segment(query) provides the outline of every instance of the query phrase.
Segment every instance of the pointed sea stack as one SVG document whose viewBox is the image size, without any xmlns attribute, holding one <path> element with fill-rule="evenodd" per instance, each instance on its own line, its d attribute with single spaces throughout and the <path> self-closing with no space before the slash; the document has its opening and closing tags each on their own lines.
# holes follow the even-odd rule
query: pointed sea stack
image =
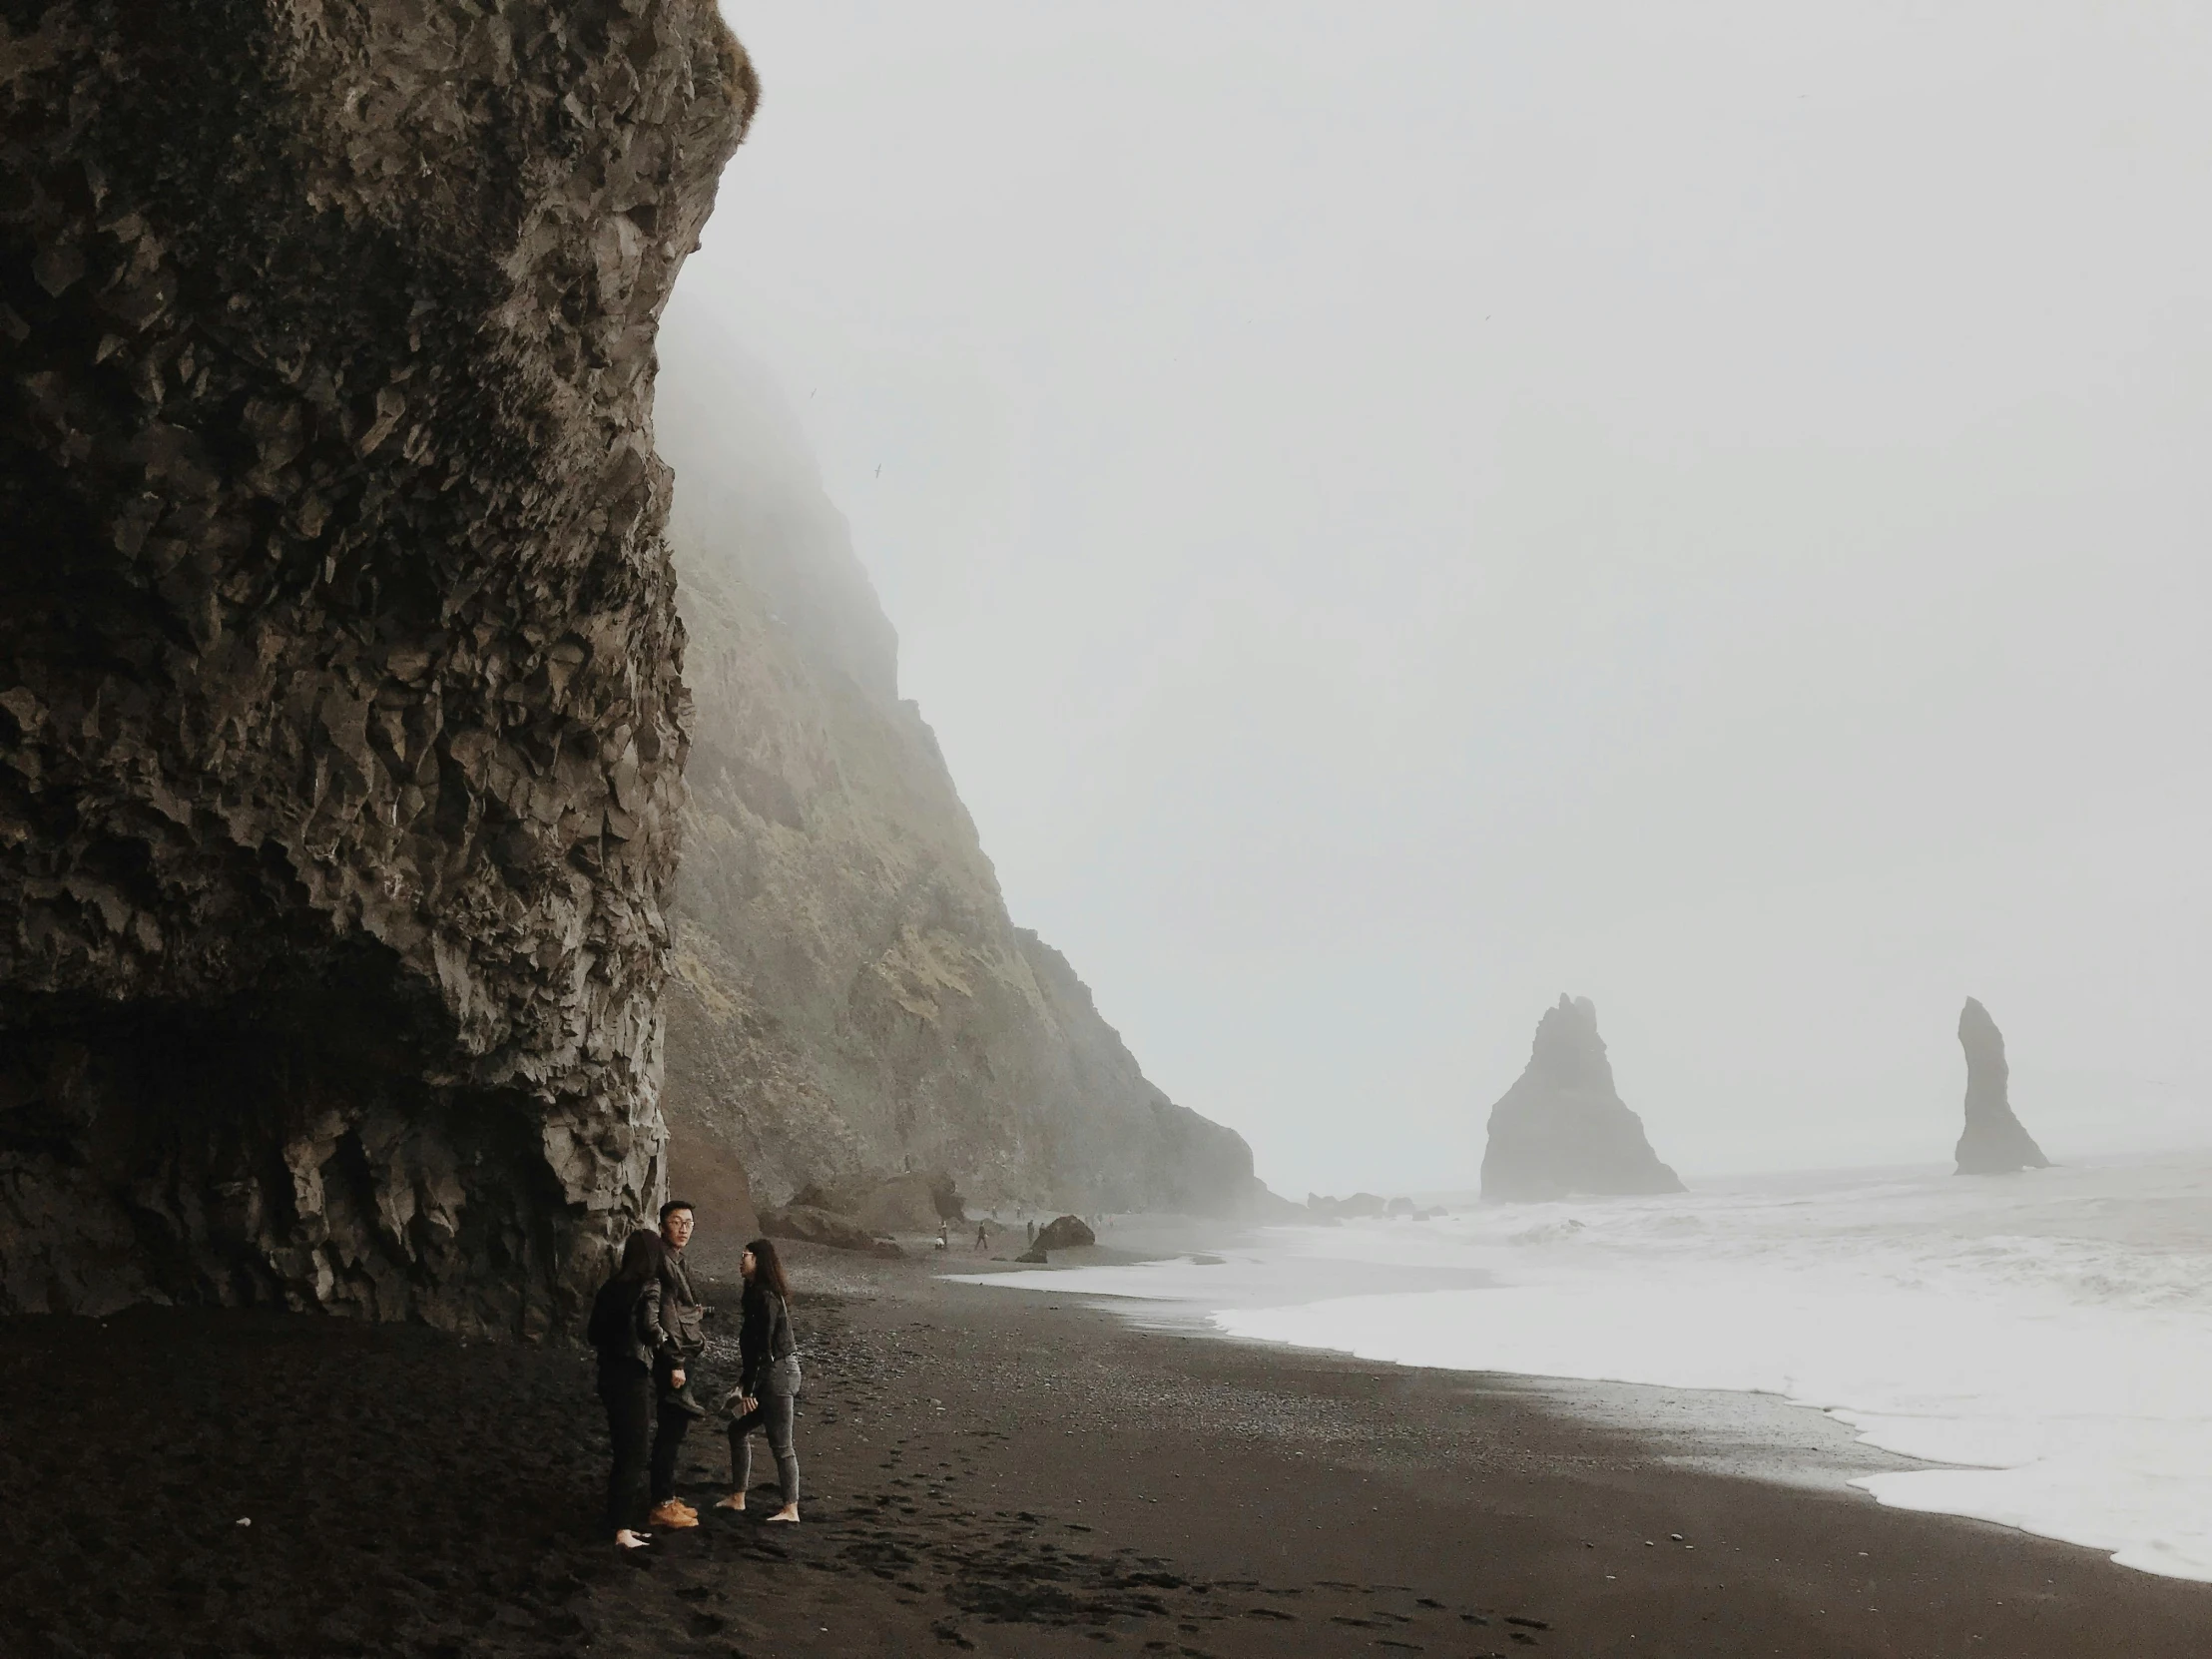
<svg viewBox="0 0 2212 1659">
<path fill-rule="evenodd" d="M 1634 1195 L 1684 1191 L 1673 1170 L 1659 1161 L 1645 1136 L 1641 1119 L 1620 1100 L 1590 1000 L 1564 996 L 1539 1021 L 1528 1068 L 1491 1110 L 1480 1193 L 1484 1202 L 1544 1201 L 1576 1194 Z"/>
<path fill-rule="evenodd" d="M 2026 1168 L 2048 1168 L 2050 1163 L 2014 1114 L 2008 1100 L 2008 1069 L 2001 1032 L 1981 1003 L 1969 996 L 1964 1003 L 1957 1028 L 1967 1067 L 1963 1131 L 1955 1150 L 1957 1175 L 2015 1173 Z"/>
</svg>

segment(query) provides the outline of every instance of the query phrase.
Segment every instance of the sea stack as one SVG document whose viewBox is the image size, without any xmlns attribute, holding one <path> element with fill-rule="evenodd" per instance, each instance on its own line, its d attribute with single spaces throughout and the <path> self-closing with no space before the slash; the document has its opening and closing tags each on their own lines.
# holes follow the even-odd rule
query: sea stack
<svg viewBox="0 0 2212 1659">
<path fill-rule="evenodd" d="M 1590 999 L 1565 996 L 1540 1019 L 1527 1069 L 1490 1111 L 1480 1193 L 1484 1202 L 1534 1202 L 1582 1194 L 1628 1195 L 1680 1192 L 1683 1184 L 1652 1150 L 1639 1117 L 1620 1100 Z"/>
<path fill-rule="evenodd" d="M 1964 1003 L 1957 1029 L 1967 1068 L 1963 1131 L 1955 1149 L 1957 1175 L 2015 1173 L 2026 1168 L 2048 1168 L 2050 1163 L 2018 1120 L 2008 1101 L 2008 1067 L 2001 1032 L 1981 1003 L 1969 996 Z"/>
</svg>

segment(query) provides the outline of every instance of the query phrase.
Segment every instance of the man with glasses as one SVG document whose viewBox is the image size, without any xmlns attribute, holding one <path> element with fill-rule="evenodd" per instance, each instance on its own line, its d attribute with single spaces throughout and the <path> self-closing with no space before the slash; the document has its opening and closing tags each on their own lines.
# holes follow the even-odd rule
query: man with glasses
<svg viewBox="0 0 2212 1659">
<path fill-rule="evenodd" d="M 651 1526 L 674 1529 L 699 1525 L 697 1510 L 675 1495 L 676 1470 L 684 1437 L 693 1421 L 706 1413 L 696 1399 L 689 1369 L 705 1351 L 703 1325 L 706 1309 L 693 1290 L 683 1255 L 696 1225 L 692 1204 L 673 1199 L 660 1210 L 660 1232 L 666 1253 L 661 1278 L 660 1321 L 672 1358 L 661 1362 L 657 1383 L 657 1421 L 650 1461 L 652 1510 L 648 1518 Z"/>
</svg>

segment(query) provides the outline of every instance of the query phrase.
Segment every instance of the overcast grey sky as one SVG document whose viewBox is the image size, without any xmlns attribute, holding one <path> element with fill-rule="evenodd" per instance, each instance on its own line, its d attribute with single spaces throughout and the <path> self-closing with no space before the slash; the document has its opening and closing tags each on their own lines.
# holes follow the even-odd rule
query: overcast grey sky
<svg viewBox="0 0 2212 1659">
<path fill-rule="evenodd" d="M 762 72 L 766 97 L 677 301 L 707 305 L 785 381 L 902 642 L 902 684 L 933 724 L 1016 916 L 1067 952 L 1156 1082 L 1247 1135 L 1281 1191 L 1472 1186 L 1487 1107 L 1519 1071 L 1539 1011 L 1563 989 L 1594 998 L 1625 1097 L 1684 1173 L 1947 1157 L 1963 1081 L 1953 1025 L 1964 994 L 1985 1000 L 2012 1046 L 2016 1105 L 2053 1156 L 2212 1141 L 2212 845 L 2207 756 L 2212 448 L 2212 9 L 2174 5 L 939 4 L 723 1 Z"/>
</svg>

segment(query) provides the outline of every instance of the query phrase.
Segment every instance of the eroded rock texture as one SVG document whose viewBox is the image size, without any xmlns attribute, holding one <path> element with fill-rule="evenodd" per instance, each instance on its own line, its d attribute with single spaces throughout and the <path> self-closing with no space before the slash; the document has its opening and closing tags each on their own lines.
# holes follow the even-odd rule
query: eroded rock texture
<svg viewBox="0 0 2212 1659">
<path fill-rule="evenodd" d="M 1967 1065 L 1963 1131 L 1955 1149 L 1956 1174 L 2011 1174 L 2028 1168 L 2048 1168 L 2050 1163 L 2016 1117 L 2008 1100 L 2008 1067 L 2002 1035 L 1982 1004 L 1970 997 L 1964 1002 L 1957 1029 Z"/>
<path fill-rule="evenodd" d="M 677 979 L 670 985 L 668 1115 L 679 1136 L 678 1184 L 689 1148 L 742 1161 L 758 1199 L 782 1205 L 803 1189 L 909 1171 L 950 1173 L 970 1205 L 1237 1212 L 1260 1192 L 1243 1138 L 1174 1103 L 1148 1080 L 1064 957 L 1013 923 L 929 727 L 898 691 L 895 637 L 790 415 L 766 375 L 681 298 L 666 332 L 659 433 L 679 476 L 673 523 L 697 701 L 685 858 L 677 895 Z"/>
<path fill-rule="evenodd" d="M 1683 1191 L 1675 1172 L 1659 1161 L 1647 1139 L 1640 1117 L 1620 1100 L 1591 1001 L 1564 995 L 1540 1019 L 1527 1069 L 1491 1110 L 1481 1176 L 1483 1201 L 1541 1201 L 1581 1194 L 1645 1194 Z"/>
<path fill-rule="evenodd" d="M 656 320 L 757 97 L 753 72 L 707 0 L 169 0 L 159 6 L 13 0 L 0 7 L 0 1308 L 101 1310 L 136 1297 L 272 1302 L 528 1333 L 569 1317 L 576 1288 L 659 1183 L 660 991 L 685 747 L 682 636 L 662 529 L 670 486 L 650 426 Z"/>
</svg>

